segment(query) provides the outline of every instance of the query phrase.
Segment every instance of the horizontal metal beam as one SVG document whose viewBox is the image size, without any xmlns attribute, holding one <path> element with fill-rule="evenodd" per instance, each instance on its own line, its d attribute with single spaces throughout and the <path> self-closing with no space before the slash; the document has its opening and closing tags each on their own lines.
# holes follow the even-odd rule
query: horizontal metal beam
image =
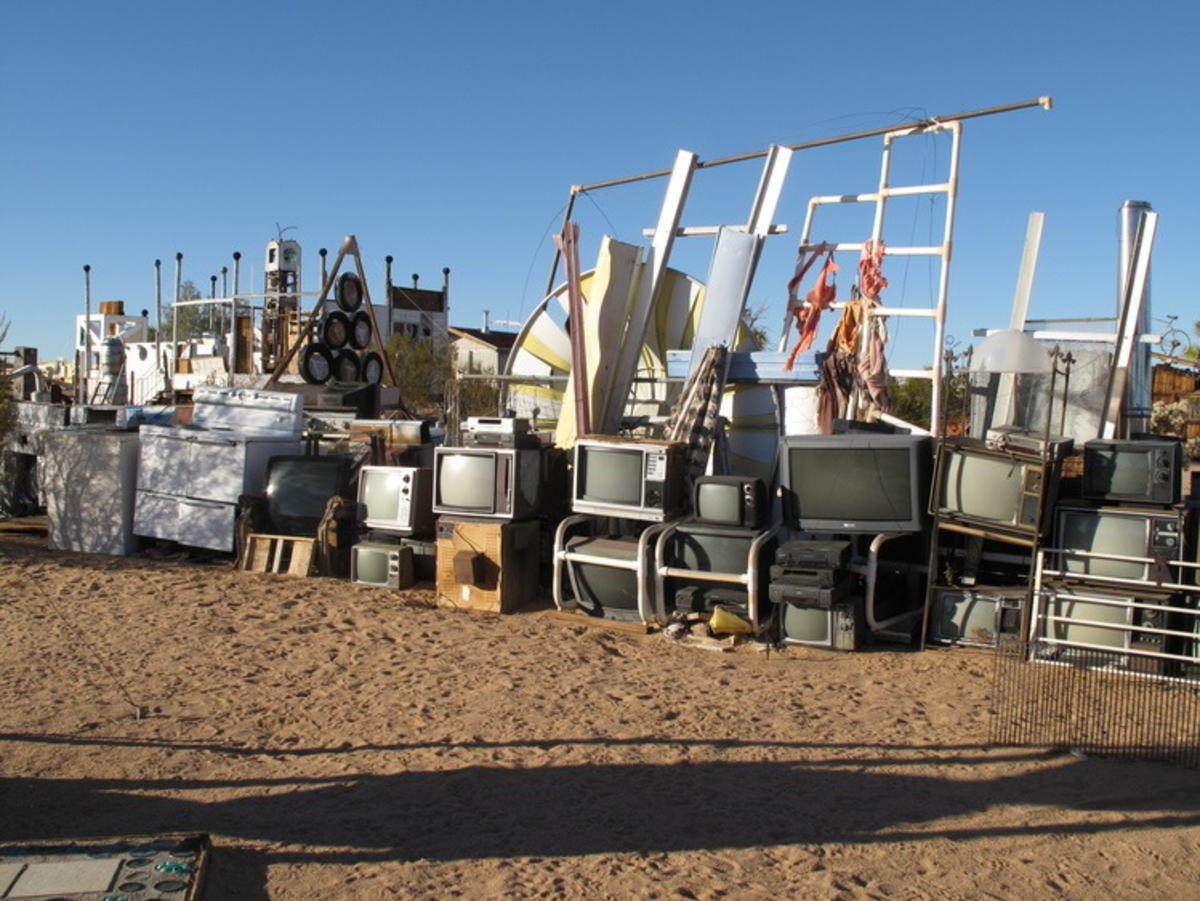
<svg viewBox="0 0 1200 901">
<path fill-rule="evenodd" d="M 675 233 L 676 237 L 716 236 L 721 228 L 725 227 L 740 230 L 744 230 L 743 226 L 690 226 L 678 228 Z M 771 235 L 780 235 L 788 233 L 788 226 L 784 224 L 775 224 L 770 226 L 767 233 Z M 656 231 L 652 228 L 644 228 L 642 232 L 643 236 L 652 237 Z"/>
<path fill-rule="evenodd" d="M 1049 95 L 1027 100 L 965 112 L 933 117 L 914 123 L 906 122 L 788 145 L 787 149 L 797 151 L 817 148 L 874 137 L 882 136 L 898 131 L 936 130 L 946 123 L 1038 107 L 1047 110 L 1052 109 L 1052 99 Z M 574 194 L 670 176 L 672 169 L 662 169 L 636 175 L 606 180 L 589 184 L 572 186 L 570 193 Z M 770 149 L 745 153 L 699 162 L 696 168 L 711 168 L 723 165 L 766 157 Z"/>
</svg>

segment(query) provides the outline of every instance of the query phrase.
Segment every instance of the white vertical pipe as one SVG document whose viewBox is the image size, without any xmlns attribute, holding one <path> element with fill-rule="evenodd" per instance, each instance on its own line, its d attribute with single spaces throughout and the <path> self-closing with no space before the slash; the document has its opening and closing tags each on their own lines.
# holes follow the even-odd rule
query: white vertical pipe
<svg viewBox="0 0 1200 901">
<path fill-rule="evenodd" d="M 950 266 L 952 251 L 953 230 L 958 186 L 958 173 L 962 127 L 959 121 L 947 123 L 944 127 L 951 132 L 952 144 L 949 174 L 947 179 L 946 210 L 941 265 L 935 321 L 935 332 L 933 352 L 933 375 L 931 401 L 931 434 L 939 438 L 942 430 L 942 418 L 939 413 L 941 407 L 942 381 L 944 374 L 942 351 L 945 338 L 945 326 Z"/>
<path fill-rule="evenodd" d="M 85 316 L 84 361 L 82 383 L 83 403 L 90 403 L 91 340 L 91 300 L 90 265 L 86 263 L 83 267 L 85 278 Z"/>
</svg>

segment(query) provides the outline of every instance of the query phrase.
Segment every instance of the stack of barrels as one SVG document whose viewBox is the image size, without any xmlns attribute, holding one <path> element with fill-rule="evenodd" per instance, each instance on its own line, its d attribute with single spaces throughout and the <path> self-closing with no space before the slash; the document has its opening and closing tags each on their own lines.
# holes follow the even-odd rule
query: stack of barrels
<svg viewBox="0 0 1200 901">
<path fill-rule="evenodd" d="M 329 304 L 316 330 L 318 338 L 303 349 L 299 366 L 302 377 L 310 384 L 324 384 L 329 382 L 377 384 L 382 380 L 383 362 L 378 352 L 368 350 L 374 342 L 372 319 L 365 308 L 363 284 L 356 274 L 347 272 L 340 275 L 335 285 L 334 302 Z"/>
</svg>

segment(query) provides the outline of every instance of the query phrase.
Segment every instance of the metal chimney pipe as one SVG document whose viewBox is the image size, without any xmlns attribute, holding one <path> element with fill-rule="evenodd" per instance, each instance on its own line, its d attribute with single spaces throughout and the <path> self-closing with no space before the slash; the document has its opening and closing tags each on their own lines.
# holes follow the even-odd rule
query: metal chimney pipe
<svg viewBox="0 0 1200 901">
<path fill-rule="evenodd" d="M 240 291 L 240 262 L 241 256 L 240 252 L 235 251 L 232 256 L 234 264 L 233 275 L 234 295 L 236 296 Z"/>
<path fill-rule="evenodd" d="M 417 290 L 418 287 L 419 277 L 419 273 L 412 273 L 412 287 Z"/>
<path fill-rule="evenodd" d="M 175 275 L 174 298 L 172 306 L 172 339 L 171 358 L 172 362 L 171 371 L 171 391 L 172 403 L 175 399 L 174 378 L 177 371 L 178 351 L 178 325 L 180 310 L 177 305 L 180 299 L 182 282 L 182 264 L 183 256 L 182 252 L 177 252 L 175 256 L 176 264 Z"/>
<path fill-rule="evenodd" d="M 1123 438 L 1137 432 L 1149 432 L 1152 407 L 1152 369 L 1150 345 L 1139 342 L 1135 345 L 1130 364 L 1125 395 L 1122 402 L 1122 424 Z M 1141 217 L 1152 210 L 1151 204 L 1145 201 L 1127 200 L 1120 207 L 1118 217 L 1118 260 L 1117 315 L 1120 316 L 1120 305 L 1132 260 L 1133 246 Z M 1134 335 L 1148 334 L 1152 332 L 1152 320 L 1150 274 L 1148 269 L 1143 300 Z"/>
<path fill-rule="evenodd" d="M 485 334 L 489 333 L 489 322 L 490 310 L 485 308 L 482 312 L 483 316 L 482 332 Z"/>
<path fill-rule="evenodd" d="M 320 290 L 324 291 L 328 277 L 327 270 L 327 249 L 323 247 L 319 249 L 321 278 Z"/>
<path fill-rule="evenodd" d="M 161 375 L 163 370 L 162 366 L 161 343 L 162 311 L 161 260 L 157 258 L 154 262 L 155 278 L 155 302 L 156 316 L 155 337 L 156 359 L 156 371 Z"/>
<path fill-rule="evenodd" d="M 227 278 L 228 268 L 222 265 L 221 272 L 222 297 L 228 298 L 228 280 Z"/>
<path fill-rule="evenodd" d="M 85 311 L 84 364 L 82 368 L 82 378 L 80 382 L 82 389 L 83 402 L 87 403 L 89 398 L 91 360 L 91 302 L 90 265 L 86 263 L 83 267 L 85 278 Z"/>
</svg>

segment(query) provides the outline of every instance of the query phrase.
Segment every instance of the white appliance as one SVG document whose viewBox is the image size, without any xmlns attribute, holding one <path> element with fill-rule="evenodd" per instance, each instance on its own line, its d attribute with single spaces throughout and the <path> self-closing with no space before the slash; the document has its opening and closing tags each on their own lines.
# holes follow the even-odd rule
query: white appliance
<svg viewBox="0 0 1200 901">
<path fill-rule="evenodd" d="M 142 426 L 134 523 L 135 534 L 174 541 L 189 546 L 225 551 L 233 551 L 238 497 L 242 495 L 263 495 L 267 463 L 272 456 L 301 453 L 302 397 L 298 394 L 247 389 L 196 387 L 191 426 Z"/>
<path fill-rule="evenodd" d="M 52 549 L 125 556 L 137 550 L 133 525 L 139 442 L 137 432 L 104 429 L 76 428 L 44 432 L 40 474 L 49 523 L 49 545 Z"/>
</svg>

